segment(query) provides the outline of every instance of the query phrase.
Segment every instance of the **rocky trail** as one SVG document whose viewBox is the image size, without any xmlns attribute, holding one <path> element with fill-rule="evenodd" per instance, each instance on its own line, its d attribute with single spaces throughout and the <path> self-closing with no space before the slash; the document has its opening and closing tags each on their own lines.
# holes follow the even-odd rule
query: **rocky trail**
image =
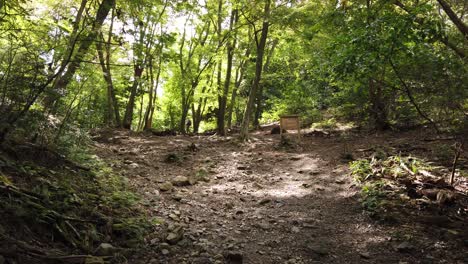
<svg viewBox="0 0 468 264">
<path fill-rule="evenodd" d="M 397 235 L 413 227 L 378 224 L 363 213 L 359 199 L 360 190 L 349 175 L 347 161 L 342 161 L 343 143 L 335 137 L 303 137 L 299 144 L 291 148 L 281 147 L 279 135 L 254 134 L 250 143 L 239 143 L 235 138 L 210 136 L 182 136 L 158 137 L 151 135 L 134 135 L 118 130 L 106 140 L 95 143 L 97 155 L 128 179 L 131 187 L 142 196 L 139 206 L 146 211 L 148 216 L 160 219 L 161 223 L 147 239 L 145 245 L 128 263 L 346 263 L 464 263 L 464 253 L 448 256 L 447 252 L 450 245 L 443 237 L 422 234 L 418 244 L 409 244 Z M 384 135 L 369 137 L 354 137 L 349 146 L 354 153 L 371 145 L 397 143 L 406 139 L 401 136 Z"/>
</svg>

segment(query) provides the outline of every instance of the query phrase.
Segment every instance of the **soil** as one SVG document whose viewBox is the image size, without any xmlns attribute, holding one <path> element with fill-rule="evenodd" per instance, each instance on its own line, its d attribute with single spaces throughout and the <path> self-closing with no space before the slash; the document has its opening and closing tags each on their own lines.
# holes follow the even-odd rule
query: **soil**
<svg viewBox="0 0 468 264">
<path fill-rule="evenodd" d="M 289 146 L 280 145 L 280 135 L 269 135 L 269 131 L 254 133 L 249 143 L 241 143 L 234 137 L 200 136 L 174 136 L 160 137 L 153 135 L 131 134 L 125 131 L 115 131 L 105 140 L 95 143 L 97 155 L 128 179 L 130 186 L 143 197 L 139 204 L 147 213 L 148 217 L 160 219 L 161 223 L 146 239 L 146 244 L 130 259 L 129 263 L 349 263 L 468 263 L 467 238 L 463 232 L 454 232 L 450 229 L 422 223 L 399 221 L 393 224 L 377 222 L 364 213 L 360 201 L 360 189 L 349 175 L 348 161 L 342 159 L 344 151 L 356 158 L 367 155 L 375 148 L 385 148 L 412 147 L 423 156 L 434 159 L 434 142 L 422 140 L 432 135 L 420 131 L 366 135 L 350 135 L 345 138 L 334 136 L 322 137 L 318 136 L 304 137 Z M 466 224 L 461 223 L 461 230 L 466 229 Z M 466 156 L 462 156 L 461 163 L 466 160 Z M 289 135 L 293 143 L 295 136 Z"/>
</svg>

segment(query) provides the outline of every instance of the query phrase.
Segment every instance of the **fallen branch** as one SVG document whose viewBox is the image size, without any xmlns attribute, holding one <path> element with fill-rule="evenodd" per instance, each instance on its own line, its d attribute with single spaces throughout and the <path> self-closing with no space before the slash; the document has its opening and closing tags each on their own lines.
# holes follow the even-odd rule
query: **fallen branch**
<svg viewBox="0 0 468 264">
<path fill-rule="evenodd" d="M 457 138 L 453 137 L 447 137 L 443 138 L 430 138 L 422 139 L 422 140 L 427 142 L 440 141 L 445 141 L 454 140 Z"/>
<path fill-rule="evenodd" d="M 463 149 L 464 141 L 462 141 L 462 142 L 457 145 L 459 145 L 457 149 L 456 148 L 456 152 L 452 166 L 452 169 L 450 181 L 450 185 L 453 185 L 454 181 L 456 168 L 458 161 L 460 157 L 460 155 Z"/>
<path fill-rule="evenodd" d="M 2 182 L 0 182 L 0 191 L 1 191 L 17 195 L 18 196 L 22 196 L 35 201 L 40 201 L 40 198 L 32 195 L 23 191 L 19 188 L 12 185 L 7 185 Z"/>
</svg>

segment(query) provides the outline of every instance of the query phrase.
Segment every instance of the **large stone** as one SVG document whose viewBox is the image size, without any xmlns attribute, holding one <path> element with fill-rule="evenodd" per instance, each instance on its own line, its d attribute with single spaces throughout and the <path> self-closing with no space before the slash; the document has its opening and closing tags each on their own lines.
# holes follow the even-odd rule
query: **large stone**
<svg viewBox="0 0 468 264">
<path fill-rule="evenodd" d="M 115 253 L 117 249 L 112 245 L 108 243 L 101 243 L 95 251 L 95 255 L 100 256 L 111 256 Z"/>
<path fill-rule="evenodd" d="M 183 235 L 182 232 L 171 232 L 167 235 L 166 240 L 169 244 L 175 245 L 173 244 L 175 244 L 182 239 Z"/>
<path fill-rule="evenodd" d="M 172 190 L 173 188 L 173 184 L 170 182 L 165 182 L 159 185 L 159 189 L 164 192 L 167 192 Z"/>
<path fill-rule="evenodd" d="M 190 185 L 190 182 L 188 178 L 184 176 L 179 176 L 175 177 L 172 181 L 172 184 L 176 186 L 186 186 Z"/>
<path fill-rule="evenodd" d="M 258 203 L 260 205 L 264 205 L 271 202 L 271 199 L 267 198 L 263 198 L 265 199 L 261 199 Z"/>
<path fill-rule="evenodd" d="M 310 251 L 314 254 L 318 256 L 325 256 L 329 254 L 329 251 L 326 245 L 318 243 L 314 244 L 312 244 L 307 246 Z"/>
<path fill-rule="evenodd" d="M 396 250 L 399 252 L 403 252 L 407 253 L 411 251 L 415 248 L 412 244 L 407 241 L 405 241 L 401 243 L 396 246 Z"/>
<path fill-rule="evenodd" d="M 226 263 L 235 264 L 242 264 L 243 262 L 243 257 L 242 253 L 239 252 L 229 251 L 224 254 L 224 257 L 226 261 Z"/>
</svg>

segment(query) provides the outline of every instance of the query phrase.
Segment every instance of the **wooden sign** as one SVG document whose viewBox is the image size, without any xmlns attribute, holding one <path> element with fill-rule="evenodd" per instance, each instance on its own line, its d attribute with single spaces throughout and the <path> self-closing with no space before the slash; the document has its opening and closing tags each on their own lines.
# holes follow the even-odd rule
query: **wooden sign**
<svg viewBox="0 0 468 264">
<path fill-rule="evenodd" d="M 285 115 L 280 117 L 280 130 L 282 135 L 282 133 L 283 129 L 288 130 L 297 130 L 299 137 L 300 135 L 300 119 L 299 115 Z"/>
</svg>

